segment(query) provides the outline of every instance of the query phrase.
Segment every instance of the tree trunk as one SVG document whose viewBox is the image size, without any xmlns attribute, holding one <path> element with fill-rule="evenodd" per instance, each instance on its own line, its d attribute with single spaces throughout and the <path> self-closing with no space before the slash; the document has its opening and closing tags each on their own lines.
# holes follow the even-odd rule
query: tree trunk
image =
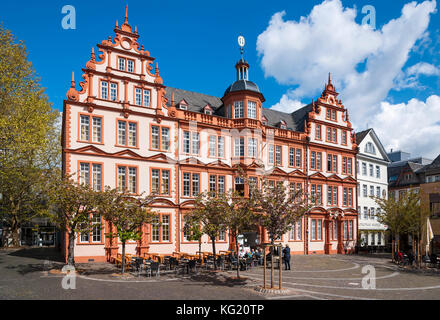
<svg viewBox="0 0 440 320">
<path fill-rule="evenodd" d="M 74 258 L 74 250 L 75 236 L 75 232 L 71 232 L 73 231 L 69 232 L 68 252 L 68 261 L 67 261 L 69 266 L 74 266 L 75 263 Z"/>
<path fill-rule="evenodd" d="M 20 247 L 20 232 L 19 224 L 15 222 L 11 225 L 12 244 L 13 247 Z"/>
<path fill-rule="evenodd" d="M 202 259 L 201 254 L 202 254 L 201 252 L 202 242 L 200 237 L 199 242 L 199 258 L 201 265 L 202 263 Z"/>
<path fill-rule="evenodd" d="M 211 237 L 213 251 L 214 267 L 215 272 L 217 269 L 216 251 L 215 244 L 215 237 Z"/>
<path fill-rule="evenodd" d="M 125 258 L 125 241 L 123 241 L 122 244 L 122 262 L 121 264 L 122 274 L 126 273 L 125 272 L 125 267 L 126 263 Z"/>
<path fill-rule="evenodd" d="M 237 255 L 237 278 L 240 278 L 240 272 L 239 274 L 240 264 L 239 248 L 238 239 L 238 234 L 235 234 L 234 237 L 236 245 Z"/>
<path fill-rule="evenodd" d="M 395 237 L 393 233 L 391 233 L 392 247 L 392 262 L 395 262 Z"/>
<path fill-rule="evenodd" d="M 274 286 L 274 261 L 275 263 L 274 255 L 274 242 L 272 239 L 271 244 L 271 287 L 273 290 Z"/>
</svg>

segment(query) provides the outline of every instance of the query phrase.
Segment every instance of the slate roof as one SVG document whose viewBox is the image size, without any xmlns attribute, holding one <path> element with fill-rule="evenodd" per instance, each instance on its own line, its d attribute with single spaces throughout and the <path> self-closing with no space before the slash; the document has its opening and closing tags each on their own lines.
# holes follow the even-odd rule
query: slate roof
<svg viewBox="0 0 440 320">
<path fill-rule="evenodd" d="M 371 129 L 369 129 L 356 133 L 356 142 L 358 146 L 368 134 L 369 133 Z"/>
<path fill-rule="evenodd" d="M 215 113 L 223 104 L 222 100 L 217 97 L 203 94 L 185 90 L 169 87 L 166 88 L 166 93 L 165 97 L 168 99 L 167 106 L 171 106 L 172 98 L 172 93 L 174 93 L 174 101 L 176 105 L 184 99 L 188 104 L 188 110 L 195 112 L 202 112 L 204 107 L 208 104 L 212 107 Z"/>
<path fill-rule="evenodd" d="M 232 85 L 227 88 L 224 94 L 225 97 L 228 93 L 246 90 L 255 92 L 260 93 L 260 91 L 258 87 L 254 82 L 246 80 L 237 80 L 239 81 L 235 81 Z"/>
<path fill-rule="evenodd" d="M 168 99 L 167 106 L 171 106 L 172 98 L 172 93 L 174 93 L 174 101 L 176 105 L 184 99 L 188 104 L 188 110 L 194 112 L 203 112 L 203 108 L 208 104 L 212 107 L 215 115 L 225 117 L 223 101 L 220 98 L 195 92 L 169 87 L 167 87 L 165 97 Z M 263 108 L 263 115 L 266 117 L 268 126 L 279 127 L 281 120 L 285 120 L 288 130 L 304 132 L 304 123 L 308 116 L 308 114 L 313 108 L 312 103 L 299 109 L 292 113 L 287 113 L 267 108 Z M 247 83 L 251 83 L 250 81 L 246 81 Z"/>
<path fill-rule="evenodd" d="M 430 164 L 426 165 L 417 172 L 422 172 L 427 173 L 431 172 L 435 173 L 439 171 L 440 171 L 440 155 Z"/>
</svg>

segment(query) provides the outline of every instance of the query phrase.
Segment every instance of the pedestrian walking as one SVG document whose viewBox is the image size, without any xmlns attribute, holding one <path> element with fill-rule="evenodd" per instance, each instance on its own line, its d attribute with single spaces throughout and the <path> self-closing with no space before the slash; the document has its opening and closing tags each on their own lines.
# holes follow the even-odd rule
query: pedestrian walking
<svg viewBox="0 0 440 320">
<path fill-rule="evenodd" d="M 287 244 L 285 248 L 283 250 L 283 261 L 285 266 L 285 270 L 291 270 L 290 267 L 290 248 L 288 244 Z"/>
</svg>

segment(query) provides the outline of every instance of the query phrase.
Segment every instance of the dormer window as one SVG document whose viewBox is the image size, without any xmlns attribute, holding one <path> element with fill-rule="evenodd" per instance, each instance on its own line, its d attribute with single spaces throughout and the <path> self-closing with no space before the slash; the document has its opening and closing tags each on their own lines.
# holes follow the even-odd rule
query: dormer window
<svg viewBox="0 0 440 320">
<path fill-rule="evenodd" d="M 266 117 L 263 116 L 262 120 L 262 124 L 265 125 L 267 125 L 268 122 Z"/>
<path fill-rule="evenodd" d="M 204 114 L 209 115 L 213 115 L 213 111 L 211 107 L 208 105 L 207 104 L 204 108 Z"/>
<path fill-rule="evenodd" d="M 184 100 L 183 100 L 179 102 L 178 107 L 181 110 L 188 110 L 188 105 L 186 101 Z"/>
<path fill-rule="evenodd" d="M 280 120 L 279 127 L 282 129 L 287 129 L 287 125 L 285 121 L 283 119 L 281 122 Z"/>
</svg>

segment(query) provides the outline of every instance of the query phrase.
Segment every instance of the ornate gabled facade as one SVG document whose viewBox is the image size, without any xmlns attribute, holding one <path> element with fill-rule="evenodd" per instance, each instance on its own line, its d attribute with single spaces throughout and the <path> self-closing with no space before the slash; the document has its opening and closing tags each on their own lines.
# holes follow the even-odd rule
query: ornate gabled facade
<svg viewBox="0 0 440 320">
<path fill-rule="evenodd" d="M 63 170 L 65 175 L 73 174 L 80 183 L 85 183 L 100 191 L 106 186 L 128 189 L 133 195 L 156 192 L 160 195 L 153 208 L 160 213 L 160 226 L 145 226 L 142 239 L 127 246 L 128 252 L 140 254 L 147 252 L 171 254 L 176 251 L 191 253 L 198 251 L 198 244 L 187 240 L 183 231 L 183 217 L 193 206 L 196 195 L 207 190 L 222 192 L 232 189 L 248 194 L 248 188 L 238 176 L 237 166 L 243 167 L 247 174 L 260 183 L 264 174 L 270 180 L 283 182 L 292 191 L 305 188 L 318 199 L 310 213 L 295 225 L 280 241 L 289 244 L 295 254 L 342 253 L 352 251 L 356 242 L 357 229 L 355 156 L 357 151 L 356 139 L 349 121 L 347 110 L 341 102 L 330 78 L 320 98 L 308 105 L 290 114 L 263 108 L 265 98 L 256 84 L 249 80 L 249 65 L 242 57 L 236 65 L 237 80 L 228 87 L 221 98 L 165 86 L 154 58 L 138 42 L 139 34 L 129 25 L 127 15 L 121 27 L 116 22 L 115 37 L 98 43 L 98 58 L 93 51 L 85 67 L 79 91 L 73 78 L 63 107 Z M 104 236 L 113 227 L 99 217 L 92 217 L 95 221 L 102 221 L 102 227 L 96 227 L 90 234 L 78 235 L 75 246 L 75 256 L 78 261 L 103 261 L 120 251 L 119 243 Z M 226 230 L 218 236 L 217 250 L 229 250 L 233 244 Z M 266 232 L 261 229 L 254 237 L 259 243 L 268 241 Z M 211 243 L 204 237 L 202 251 L 211 251 Z"/>
</svg>

